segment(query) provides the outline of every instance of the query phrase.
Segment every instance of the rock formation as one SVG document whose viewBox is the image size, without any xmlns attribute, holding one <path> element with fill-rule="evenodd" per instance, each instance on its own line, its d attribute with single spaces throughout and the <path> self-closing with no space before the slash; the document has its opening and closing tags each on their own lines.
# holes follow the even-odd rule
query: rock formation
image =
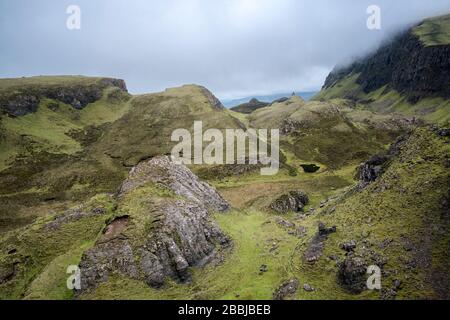
<svg viewBox="0 0 450 320">
<path fill-rule="evenodd" d="M 149 186 L 160 188 L 175 195 L 159 197 L 155 194 L 148 194 L 148 204 L 142 203 L 144 210 L 139 213 L 122 209 L 123 215 L 110 222 L 95 246 L 84 253 L 80 265 L 82 277 L 82 291 L 90 289 L 107 280 L 111 274 L 118 273 L 124 276 L 145 281 L 150 286 L 158 287 L 163 285 L 167 277 L 182 282 L 189 280 L 189 267 L 203 265 L 218 257 L 220 248 L 230 245 L 230 241 L 209 217 L 211 212 L 224 212 L 229 206 L 212 186 L 200 181 L 186 166 L 173 164 L 168 156 L 160 156 L 141 163 L 132 169 L 128 177 L 121 186 L 119 194 L 119 210 L 127 200 L 128 195 L 132 196 L 133 192 L 143 192 Z M 150 226 L 142 231 L 142 226 L 137 221 L 145 220 L 147 216 L 151 217 Z"/>
</svg>

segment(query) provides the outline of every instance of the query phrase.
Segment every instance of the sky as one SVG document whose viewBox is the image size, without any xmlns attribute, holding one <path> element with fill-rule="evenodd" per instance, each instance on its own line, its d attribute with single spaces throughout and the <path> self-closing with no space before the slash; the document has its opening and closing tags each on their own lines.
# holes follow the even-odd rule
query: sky
<svg viewBox="0 0 450 320">
<path fill-rule="evenodd" d="M 327 75 L 335 65 L 344 63 L 373 50 L 396 32 L 418 22 L 426 17 L 450 13 L 450 0 L 192 0 L 38 0 L 0 0 L 0 77 L 12 77 L 68 74 L 124 78 L 131 93 L 157 92 L 168 88 L 192 83 L 204 85 L 220 98 L 225 99 L 293 91 L 314 91 L 320 89 Z M 381 30 L 368 30 L 366 22 L 369 17 L 367 7 L 376 4 L 381 10 Z M 77 5 L 81 12 L 80 29 L 67 29 L 67 19 L 73 17 L 65 11 L 71 5 Z"/>
</svg>

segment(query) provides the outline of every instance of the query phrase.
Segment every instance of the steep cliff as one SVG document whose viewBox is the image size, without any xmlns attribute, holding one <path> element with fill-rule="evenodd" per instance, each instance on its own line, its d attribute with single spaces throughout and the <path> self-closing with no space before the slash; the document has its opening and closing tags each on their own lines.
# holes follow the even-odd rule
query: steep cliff
<svg viewBox="0 0 450 320">
<path fill-rule="evenodd" d="M 449 111 L 448 101 L 450 97 L 450 15 L 426 20 L 417 26 L 401 33 L 380 47 L 376 52 L 345 67 L 336 67 L 327 78 L 321 92 L 314 99 L 344 98 L 358 102 L 374 110 L 384 112 L 401 112 L 409 115 L 424 116 L 425 120 L 446 121 L 448 117 L 442 118 L 443 109 Z"/>
<path fill-rule="evenodd" d="M 103 90 L 109 87 L 114 87 L 118 88 L 124 92 L 128 92 L 124 80 L 109 78 L 97 78 L 75 77 L 66 76 L 64 77 L 36 77 L 16 79 L 0 79 L 0 112 L 5 113 L 11 116 L 22 116 L 28 113 L 36 111 L 42 99 L 52 99 L 70 105 L 76 109 L 82 109 L 88 105 L 100 99 L 103 94 Z"/>
</svg>

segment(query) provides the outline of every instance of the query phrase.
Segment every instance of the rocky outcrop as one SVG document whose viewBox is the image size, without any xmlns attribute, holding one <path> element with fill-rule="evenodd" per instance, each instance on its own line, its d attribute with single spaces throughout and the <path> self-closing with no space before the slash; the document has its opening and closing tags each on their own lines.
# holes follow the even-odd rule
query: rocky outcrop
<svg viewBox="0 0 450 320">
<path fill-rule="evenodd" d="M 390 160 L 394 157 L 398 155 L 402 147 L 406 142 L 410 134 L 406 134 L 399 137 L 396 142 L 391 145 L 387 152 L 380 154 L 372 156 L 369 160 L 359 166 L 358 171 L 359 184 L 359 188 L 363 188 L 380 177 L 388 165 Z"/>
<path fill-rule="evenodd" d="M 324 223 L 319 222 L 318 231 L 312 239 L 307 249 L 304 254 L 304 260 L 309 263 L 313 264 L 322 256 L 324 248 L 325 241 L 328 239 L 328 235 L 332 233 L 336 232 L 336 226 L 326 227 Z"/>
<path fill-rule="evenodd" d="M 224 107 L 222 103 L 220 101 L 213 93 L 206 88 L 205 87 L 201 87 L 201 90 L 202 92 L 206 97 L 208 101 L 214 108 L 219 109 L 224 109 Z"/>
<path fill-rule="evenodd" d="M 147 183 L 152 182 L 166 187 L 171 190 L 176 194 L 184 197 L 190 201 L 195 202 L 213 211 L 225 211 L 229 208 L 228 204 L 213 187 L 206 183 L 199 180 L 199 178 L 183 165 L 174 164 L 168 156 L 155 157 L 148 161 L 145 161 L 132 168 L 127 179 L 122 184 L 119 191 L 119 196 Z"/>
<path fill-rule="evenodd" d="M 385 155 L 374 155 L 367 161 L 360 166 L 359 171 L 359 178 L 362 183 L 369 183 L 374 181 L 381 175 L 382 171 L 383 165 L 389 158 Z"/>
<path fill-rule="evenodd" d="M 9 91 L 0 93 L 0 111 L 14 117 L 22 116 L 36 111 L 41 100 L 45 98 L 52 99 L 70 105 L 76 109 L 82 109 L 89 104 L 98 100 L 102 97 L 104 89 L 108 87 L 116 87 L 125 92 L 128 92 L 124 80 L 108 78 L 102 78 L 94 82 L 87 80 L 85 85 L 81 82 L 76 82 L 72 84 L 68 83 L 62 83 L 58 85 L 51 84 L 47 85 L 31 85 L 26 83 L 12 87 Z"/>
<path fill-rule="evenodd" d="M 276 300 L 284 300 L 294 295 L 297 291 L 299 287 L 299 280 L 294 278 L 281 284 L 276 290 L 273 295 L 273 299 Z"/>
<path fill-rule="evenodd" d="M 425 97 L 437 97 L 450 98 L 450 73 L 446 71 L 450 69 L 450 45 L 425 46 L 411 30 L 399 35 L 369 56 L 356 62 L 345 68 L 336 68 L 326 79 L 323 89 L 331 88 L 340 81 L 353 74 L 359 74 L 356 82 L 360 85 L 362 90 L 366 93 L 372 92 L 386 85 L 407 96 L 409 102 L 414 103 Z M 344 98 L 353 98 L 351 95 Z"/>
<path fill-rule="evenodd" d="M 291 191 L 286 194 L 283 194 L 272 203 L 270 204 L 270 208 L 278 213 L 283 214 L 287 213 L 291 211 L 295 212 L 299 212 L 303 211 L 304 206 L 309 202 L 308 196 L 302 191 Z"/>
<path fill-rule="evenodd" d="M 148 214 L 154 217 L 150 228 L 138 237 L 140 226 L 135 223 L 140 217 L 130 213 L 111 222 L 104 231 L 104 235 L 98 240 L 95 246 L 84 253 L 80 265 L 82 276 L 82 291 L 88 290 L 107 280 L 111 274 L 118 273 L 124 276 L 144 281 L 150 286 L 159 287 L 163 285 L 168 277 L 180 282 L 184 282 L 190 280 L 189 267 L 200 266 L 220 258 L 220 248 L 227 247 L 230 243 L 229 239 L 210 218 L 210 212 L 215 211 L 223 212 L 228 209 L 228 205 L 214 188 L 201 181 L 185 166 L 173 164 L 169 157 L 161 156 L 141 163 L 132 169 L 128 178 L 121 186 L 118 198 L 119 204 L 134 191 L 149 184 L 156 184 L 175 193 L 175 197 L 165 197 L 151 202 L 152 194 L 148 200 L 153 204 L 148 207 Z"/>
<path fill-rule="evenodd" d="M 39 96 L 37 95 L 25 93 L 13 93 L 6 97 L 0 97 L 0 110 L 12 116 L 20 116 L 24 115 L 28 113 L 35 112 L 39 106 L 40 100 Z"/>
<path fill-rule="evenodd" d="M 344 288 L 351 293 L 356 294 L 360 293 L 366 289 L 366 283 L 367 279 L 366 275 L 367 269 L 367 263 L 363 258 L 351 255 L 348 255 L 342 262 L 338 263 L 338 283 Z"/>
</svg>

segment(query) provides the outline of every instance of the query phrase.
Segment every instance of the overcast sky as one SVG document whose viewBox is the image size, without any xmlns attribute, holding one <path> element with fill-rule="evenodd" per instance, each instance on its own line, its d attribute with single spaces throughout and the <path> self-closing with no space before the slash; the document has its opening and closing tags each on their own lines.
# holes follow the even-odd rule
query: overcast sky
<svg viewBox="0 0 450 320">
<path fill-rule="evenodd" d="M 320 88 L 326 76 L 333 66 L 374 48 L 393 32 L 426 17 L 450 12 L 450 0 L 216 0 L 73 0 L 69 1 L 39 0 L 0 0 L 0 77 L 12 77 L 51 74 L 76 74 L 118 77 L 126 80 L 130 93 L 152 92 L 188 83 L 203 84 L 221 98 L 235 98 L 257 94 L 316 90 Z M 367 7 L 374 4 L 381 8 L 381 30 L 369 31 L 366 26 Z M 65 11 L 69 5 L 78 5 L 81 10 L 81 30 L 70 30 L 65 26 L 68 15 Z"/>
</svg>

